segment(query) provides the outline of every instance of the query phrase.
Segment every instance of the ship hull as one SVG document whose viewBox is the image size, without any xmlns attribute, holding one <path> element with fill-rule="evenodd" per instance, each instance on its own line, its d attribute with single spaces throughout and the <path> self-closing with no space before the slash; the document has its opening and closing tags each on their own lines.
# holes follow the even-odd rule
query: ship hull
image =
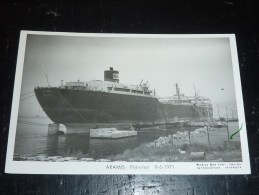
<svg viewBox="0 0 259 195">
<path fill-rule="evenodd" d="M 186 119 L 198 119 L 199 117 L 199 115 L 197 111 L 196 110 L 195 106 L 191 105 L 180 105 L 164 104 L 160 103 L 159 105 L 160 111 L 161 109 L 161 113 L 162 119 L 166 122 L 174 122 L 175 120 L 175 118 L 183 120 Z"/>
<path fill-rule="evenodd" d="M 116 127 L 129 126 L 133 124 L 140 124 L 169 123 L 183 118 L 190 119 L 197 119 L 199 116 L 194 106 L 190 105 L 176 105 L 159 103 L 158 98 L 133 95 L 109 93 L 108 92 L 80 90 L 60 88 L 35 88 L 35 92 L 37 99 L 44 111 L 51 120 L 56 123 L 64 124 L 67 128 L 69 132 L 81 132 L 94 127 L 106 127 L 111 126 Z"/>
<path fill-rule="evenodd" d="M 90 91 L 76 90 L 56 88 L 36 88 L 35 92 L 37 99 L 43 109 L 49 118 L 53 121 L 57 123 L 107 123 L 142 122 L 153 122 L 156 118 L 156 109 L 158 102 L 156 98 L 149 98 L 145 97 L 121 94 L 116 94 L 98 91 Z"/>
</svg>

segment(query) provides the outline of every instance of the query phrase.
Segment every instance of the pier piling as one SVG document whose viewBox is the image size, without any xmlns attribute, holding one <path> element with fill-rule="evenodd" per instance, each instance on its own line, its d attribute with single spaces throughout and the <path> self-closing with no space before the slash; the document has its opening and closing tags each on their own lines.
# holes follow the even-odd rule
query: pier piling
<svg viewBox="0 0 259 195">
<path fill-rule="evenodd" d="M 57 123 L 51 123 L 53 124 L 49 124 L 48 127 L 48 135 L 55 135 L 59 133 L 59 126 L 61 126 Z"/>
</svg>

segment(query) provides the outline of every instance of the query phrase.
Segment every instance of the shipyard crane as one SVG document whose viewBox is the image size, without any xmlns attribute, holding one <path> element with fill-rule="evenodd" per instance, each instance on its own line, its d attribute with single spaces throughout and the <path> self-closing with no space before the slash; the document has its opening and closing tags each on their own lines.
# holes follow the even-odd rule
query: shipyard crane
<svg viewBox="0 0 259 195">
<path fill-rule="evenodd" d="M 202 110 L 193 105 L 193 108 L 198 112 L 199 120 L 203 115 Z M 195 105 L 197 105 L 198 101 L 197 101 L 199 96 L 198 93 L 198 92 L 195 87 L 194 82 L 193 85 L 195 92 Z"/>
<path fill-rule="evenodd" d="M 142 86 L 143 79 L 142 79 L 139 85 L 140 86 Z"/>
<path fill-rule="evenodd" d="M 199 96 L 194 84 L 193 82 L 193 86 L 195 91 L 195 103 L 196 103 L 198 96 Z"/>
</svg>

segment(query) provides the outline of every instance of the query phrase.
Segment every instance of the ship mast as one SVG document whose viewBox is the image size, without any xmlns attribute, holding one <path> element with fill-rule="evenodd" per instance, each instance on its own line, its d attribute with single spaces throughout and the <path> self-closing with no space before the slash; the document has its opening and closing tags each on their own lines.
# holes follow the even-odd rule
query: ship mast
<svg viewBox="0 0 259 195">
<path fill-rule="evenodd" d="M 198 93 L 195 87 L 194 82 L 193 85 L 195 92 L 195 105 L 197 103 L 198 97 Z"/>
<path fill-rule="evenodd" d="M 48 86 L 49 87 L 50 87 L 47 74 L 46 73 L 46 78 Z"/>
<path fill-rule="evenodd" d="M 178 83 L 176 83 L 176 93 L 178 102 L 180 102 L 180 89 L 178 85 Z"/>
</svg>

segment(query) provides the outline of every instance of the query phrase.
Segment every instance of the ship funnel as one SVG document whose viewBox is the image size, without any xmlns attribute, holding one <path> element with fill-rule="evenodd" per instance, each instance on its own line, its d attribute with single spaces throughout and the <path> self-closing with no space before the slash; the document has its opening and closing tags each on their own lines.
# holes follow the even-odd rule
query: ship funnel
<svg viewBox="0 0 259 195">
<path fill-rule="evenodd" d="M 119 80 L 119 71 L 114 70 L 113 67 L 109 67 L 111 68 L 109 70 L 105 70 L 104 73 L 104 81 L 108 81 L 117 82 L 118 84 Z"/>
</svg>

